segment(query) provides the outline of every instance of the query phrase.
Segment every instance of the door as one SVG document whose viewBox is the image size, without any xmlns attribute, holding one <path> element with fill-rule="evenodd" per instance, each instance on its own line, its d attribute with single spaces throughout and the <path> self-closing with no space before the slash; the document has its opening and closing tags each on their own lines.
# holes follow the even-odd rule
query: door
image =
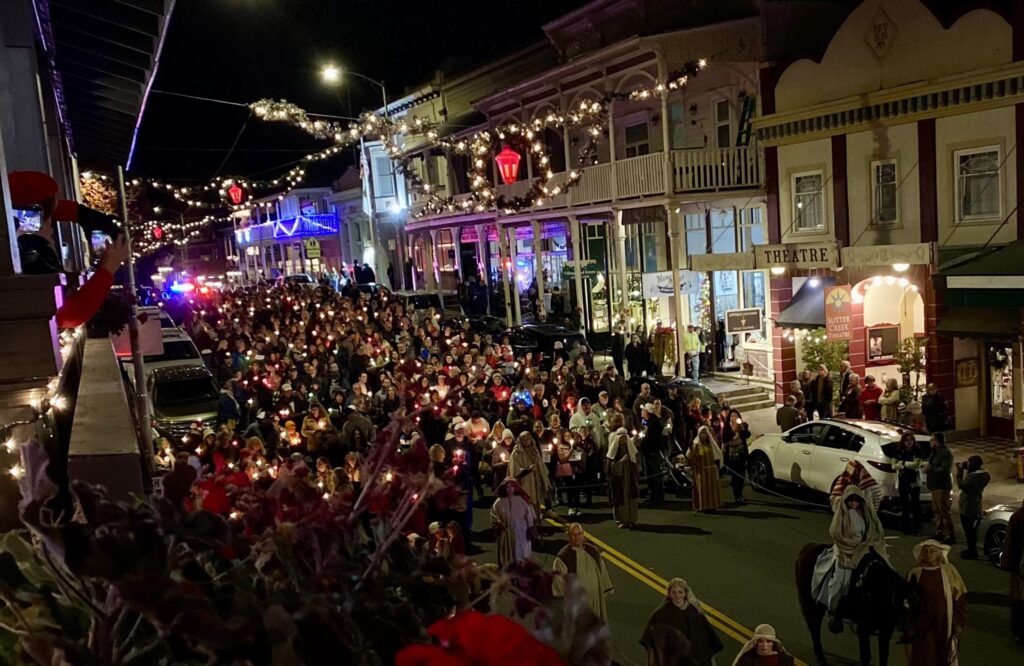
<svg viewBox="0 0 1024 666">
<path fill-rule="evenodd" d="M 1014 435 L 1013 364 L 1013 351 L 1011 343 L 987 343 L 986 348 L 988 407 L 987 420 L 987 435 L 1013 440 Z"/>
<path fill-rule="evenodd" d="M 835 425 L 830 425 L 812 454 L 810 464 L 806 476 L 810 488 L 823 492 L 830 492 L 834 481 L 840 476 L 848 462 L 854 458 L 864 443 L 863 437 L 855 433 Z"/>
<path fill-rule="evenodd" d="M 830 425 L 823 422 L 811 422 L 792 429 L 783 435 L 783 440 L 776 449 L 773 465 L 776 478 L 780 480 L 803 485 L 808 485 L 813 454 L 819 442 Z"/>
</svg>

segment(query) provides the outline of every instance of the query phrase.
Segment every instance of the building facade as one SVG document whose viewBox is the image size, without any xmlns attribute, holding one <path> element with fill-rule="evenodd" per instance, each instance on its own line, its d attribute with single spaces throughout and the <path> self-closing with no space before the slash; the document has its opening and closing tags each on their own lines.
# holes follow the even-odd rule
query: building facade
<svg viewBox="0 0 1024 666">
<path fill-rule="evenodd" d="M 849 342 L 849 358 L 856 373 L 905 382 L 899 362 L 901 345 L 923 351 L 924 372 L 905 378 L 913 385 L 933 382 L 948 402 L 955 429 L 1012 437 L 1021 427 L 1019 306 L 1013 311 L 1014 331 L 998 330 L 978 312 L 969 326 L 943 326 L 943 319 L 952 313 L 942 268 L 962 255 L 1011 243 L 1020 237 L 1021 162 L 1017 144 L 1024 126 L 1024 65 L 1021 61 L 1022 17 L 1015 3 L 929 3 L 918 0 L 866 0 L 855 5 L 817 47 L 799 44 L 787 50 L 781 25 L 794 14 L 763 15 L 768 61 L 761 71 L 764 114 L 753 122 L 758 139 L 765 148 L 768 246 L 764 264 L 771 272 L 771 308 L 779 313 L 773 333 L 774 367 L 779 396 L 804 367 L 802 329 L 816 329 L 826 324 L 826 299 L 837 285 L 850 288 L 844 331 L 836 326 L 831 335 Z"/>
<path fill-rule="evenodd" d="M 406 226 L 408 249 L 417 283 L 429 288 L 451 289 L 460 277 L 477 276 L 492 286 L 492 310 L 515 324 L 539 316 L 539 299 L 526 299 L 531 286 L 544 295 L 543 314 L 552 318 L 581 306 L 585 329 L 599 340 L 617 325 L 667 335 L 678 347 L 679 324 L 724 325 L 727 312 L 746 308 L 760 311 L 759 326 L 721 338 L 719 359 L 734 366 L 750 357 L 765 376 L 771 372 L 771 338 L 764 322 L 768 304 L 767 275 L 745 259 L 754 245 L 765 243 L 765 196 L 761 150 L 750 131 L 750 119 L 757 113 L 761 31 L 757 16 L 675 28 L 667 22 L 647 36 L 616 38 L 616 32 L 644 31 L 634 10 L 649 3 L 596 2 L 545 27 L 551 47 L 563 57 L 534 74 L 471 102 L 482 122 L 452 134 L 455 140 L 477 130 L 562 112 L 588 102 L 608 102 L 607 130 L 592 153 L 580 157 L 589 140 L 585 130 L 545 130 L 540 137 L 557 185 L 574 169 L 582 173 L 577 186 L 518 213 L 460 211 L 412 219 Z M 456 156 L 425 151 L 421 163 L 439 165 L 425 172 L 428 185 L 460 198 L 468 196 L 467 165 Z M 503 183 L 496 163 L 489 169 L 499 197 L 523 197 L 541 174 L 523 146 L 507 145 L 521 157 L 516 181 Z M 628 100 L 628 92 L 666 80 L 686 63 L 713 55 L 712 62 L 680 90 L 639 100 Z M 579 43 L 592 32 L 595 19 L 608 38 L 583 48 Z M 691 272 L 689 255 L 702 255 L 702 263 Z M 421 202 L 410 202 L 415 215 Z"/>
</svg>

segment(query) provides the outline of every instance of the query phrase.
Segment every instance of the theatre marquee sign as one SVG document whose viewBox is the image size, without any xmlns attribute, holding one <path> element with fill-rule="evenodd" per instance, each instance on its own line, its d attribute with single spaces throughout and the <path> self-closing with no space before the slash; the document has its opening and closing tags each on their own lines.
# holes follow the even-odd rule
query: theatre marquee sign
<svg viewBox="0 0 1024 666">
<path fill-rule="evenodd" d="M 822 268 L 835 269 L 838 265 L 838 255 L 835 241 L 816 243 L 798 243 L 755 246 L 755 265 L 757 269 L 785 268 L 790 269 L 805 269 Z"/>
</svg>

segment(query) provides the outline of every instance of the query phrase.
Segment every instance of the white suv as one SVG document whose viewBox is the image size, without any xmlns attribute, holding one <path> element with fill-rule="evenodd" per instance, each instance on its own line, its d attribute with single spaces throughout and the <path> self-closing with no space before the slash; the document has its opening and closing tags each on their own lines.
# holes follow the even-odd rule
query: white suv
<svg viewBox="0 0 1024 666">
<path fill-rule="evenodd" d="M 909 430 L 914 433 L 922 451 L 928 451 L 929 436 L 889 422 L 847 419 L 827 419 L 801 424 L 784 433 L 764 434 L 751 442 L 747 476 L 755 486 L 770 488 L 778 481 L 802 486 L 828 494 L 850 460 L 858 460 L 878 483 L 886 499 L 898 498 L 897 480 L 892 458 L 895 454 L 902 433 Z"/>
</svg>

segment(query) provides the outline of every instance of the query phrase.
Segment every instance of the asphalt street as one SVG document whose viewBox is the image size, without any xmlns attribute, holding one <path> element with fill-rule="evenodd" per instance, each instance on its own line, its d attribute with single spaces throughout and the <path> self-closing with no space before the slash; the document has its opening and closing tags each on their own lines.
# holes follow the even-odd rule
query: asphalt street
<svg viewBox="0 0 1024 666">
<path fill-rule="evenodd" d="M 774 625 L 787 650 L 805 664 L 814 664 L 810 637 L 800 614 L 794 579 L 794 563 L 799 550 L 808 543 L 829 541 L 828 528 L 831 515 L 821 498 L 796 492 L 781 496 L 760 493 L 747 488 L 747 504 L 738 508 L 730 501 L 716 514 L 695 514 L 688 498 L 674 499 L 656 509 L 641 508 L 639 528 L 633 532 L 616 528 L 604 496 L 578 518 L 607 561 L 616 590 L 609 600 L 610 624 L 615 660 L 622 664 L 646 665 L 646 653 L 637 642 L 649 615 L 662 600 L 666 580 L 676 577 L 687 579 L 727 646 L 717 659 L 718 666 L 730 665 L 740 646 L 760 622 Z M 1018 665 L 1024 663 L 1024 650 L 1014 643 L 1009 633 L 1008 575 L 984 561 L 962 561 L 955 546 L 950 557 L 961 573 L 969 590 L 968 626 L 962 636 L 960 665 L 967 666 Z M 904 575 L 912 565 L 911 548 L 920 538 L 903 536 L 890 517 L 885 517 L 892 563 Z M 824 644 L 832 664 L 857 664 L 856 638 L 849 629 L 837 637 L 823 628 Z M 543 545 L 536 558 L 549 568 L 555 554 L 566 542 L 563 531 L 554 521 L 568 521 L 566 507 L 556 507 L 545 533 Z M 477 544 L 485 551 L 473 558 L 480 562 L 494 561 L 494 544 L 486 541 L 490 533 L 478 532 Z M 486 510 L 480 507 L 475 514 L 475 530 L 485 530 L 490 526 Z M 891 664 L 905 664 L 902 647 L 893 644 Z M 731 492 L 723 482 L 723 499 L 731 500 Z M 477 505 L 489 507 L 489 499 Z"/>
</svg>

